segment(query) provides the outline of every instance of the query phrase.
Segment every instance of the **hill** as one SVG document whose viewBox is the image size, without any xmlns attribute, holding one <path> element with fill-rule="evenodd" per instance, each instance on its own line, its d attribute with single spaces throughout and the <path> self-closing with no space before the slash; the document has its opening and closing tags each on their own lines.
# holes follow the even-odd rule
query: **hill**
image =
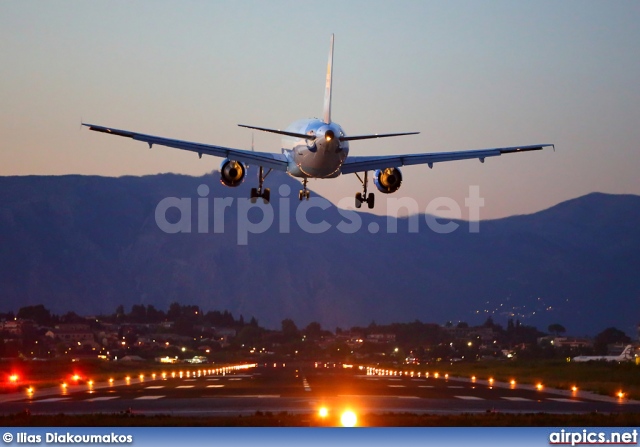
<svg viewBox="0 0 640 447">
<path fill-rule="evenodd" d="M 58 314 L 71 310 L 86 315 L 113 312 L 117 305 L 150 304 L 166 310 L 171 302 L 200 305 L 204 310 L 225 309 L 248 318 L 255 316 L 262 326 L 278 328 L 282 319 L 289 317 L 302 326 L 314 320 L 329 328 L 416 320 L 443 323 L 449 320 L 481 323 L 490 315 L 501 325 L 509 318 L 546 329 L 549 323 L 561 323 L 573 334 L 594 334 L 611 325 L 634 335 L 640 314 L 640 196 L 590 194 L 537 213 L 481 222 L 479 233 L 470 233 L 466 221 L 448 235 L 429 230 L 424 216 L 418 216 L 419 232 L 409 233 L 409 219 L 390 220 L 364 212 L 346 214 L 322 198 L 305 204 L 317 205 L 304 214 L 297 199 L 298 181 L 274 172 L 267 182 L 272 188 L 273 223 L 262 231 L 258 226 L 264 215 L 259 209 L 247 209 L 246 199 L 254 182 L 248 181 L 236 189 L 222 187 L 215 174 L 197 178 L 173 174 L 114 178 L 83 176 L 39 177 L 0 177 L 0 290 L 3 311 L 40 303 Z M 192 208 L 182 216 L 174 206 L 156 218 L 158 204 L 167 197 L 180 198 Z M 189 232 L 170 234 L 159 229 L 158 222 L 166 229 L 191 227 Z M 282 198 L 277 192 L 281 181 L 294 193 Z M 205 183 L 209 189 L 200 196 L 197 188 Z M 321 229 L 322 221 L 330 229 L 313 235 Z M 223 201 L 232 202 L 222 213 Z M 398 233 L 387 231 L 395 223 Z"/>
</svg>

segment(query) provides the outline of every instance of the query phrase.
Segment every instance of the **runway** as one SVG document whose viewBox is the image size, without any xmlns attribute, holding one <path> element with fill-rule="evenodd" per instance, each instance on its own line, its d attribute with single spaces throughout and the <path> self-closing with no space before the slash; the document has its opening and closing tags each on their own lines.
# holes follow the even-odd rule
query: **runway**
<svg viewBox="0 0 640 447">
<path fill-rule="evenodd" d="M 538 390 L 534 387 L 492 383 L 464 379 L 387 375 L 368 375 L 366 369 L 345 369 L 339 366 L 309 363 L 301 365 L 263 364 L 251 369 L 227 373 L 204 373 L 172 378 L 141 379 L 137 378 L 110 384 L 80 385 L 66 389 L 36 390 L 31 396 L 25 393 L 0 396 L 0 414 L 9 414 L 27 410 L 34 414 L 53 414 L 116 413 L 128 411 L 144 415 L 163 414 L 189 416 L 248 415 L 260 412 L 304 414 L 316 413 L 321 406 L 339 412 L 347 408 L 363 413 L 385 413 L 450 414 L 486 412 L 531 413 L 607 413 L 640 412 L 640 402 L 620 400 L 579 392 Z"/>
</svg>

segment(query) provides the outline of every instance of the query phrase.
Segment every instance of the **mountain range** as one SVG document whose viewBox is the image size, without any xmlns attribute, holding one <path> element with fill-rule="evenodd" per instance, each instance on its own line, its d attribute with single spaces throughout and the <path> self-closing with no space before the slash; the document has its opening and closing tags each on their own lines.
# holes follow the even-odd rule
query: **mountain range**
<svg viewBox="0 0 640 447">
<path fill-rule="evenodd" d="M 299 182 L 278 173 L 271 174 L 266 186 L 274 185 L 269 207 L 252 207 L 246 199 L 254 181 L 247 181 L 237 188 L 222 187 L 215 172 L 202 177 L 167 174 L 140 177 L 52 176 L 0 177 L 0 311 L 17 310 L 22 306 L 42 304 L 57 314 L 71 310 L 82 315 L 113 313 L 118 305 L 150 304 L 165 311 L 172 302 L 198 305 L 204 310 L 229 310 L 235 316 L 256 317 L 261 326 L 279 329 L 281 320 L 291 317 L 300 327 L 316 320 L 325 328 L 415 321 L 443 324 L 448 321 L 480 324 L 490 316 L 504 326 L 509 318 L 544 329 L 551 323 L 561 323 L 571 335 L 593 335 L 613 325 L 635 338 L 640 313 L 640 196 L 592 193 L 532 214 L 479 222 L 479 232 L 469 232 L 469 222 L 453 221 L 459 228 L 445 235 L 431 230 L 424 215 L 397 219 L 338 209 L 322 197 L 310 202 L 298 202 Z M 272 213 L 273 223 L 260 228 L 260 222 Z M 413 218 L 418 220 L 418 232 L 408 231 Z M 387 231 L 397 225 L 397 232 Z"/>
</svg>

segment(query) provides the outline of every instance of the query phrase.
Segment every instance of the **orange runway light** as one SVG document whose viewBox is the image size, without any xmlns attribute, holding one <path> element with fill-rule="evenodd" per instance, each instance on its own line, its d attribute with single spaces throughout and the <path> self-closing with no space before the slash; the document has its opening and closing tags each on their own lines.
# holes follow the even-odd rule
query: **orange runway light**
<svg viewBox="0 0 640 447">
<path fill-rule="evenodd" d="M 536 385 L 536 389 L 539 391 L 543 389 L 543 385 L 540 383 L 539 383 Z"/>
</svg>

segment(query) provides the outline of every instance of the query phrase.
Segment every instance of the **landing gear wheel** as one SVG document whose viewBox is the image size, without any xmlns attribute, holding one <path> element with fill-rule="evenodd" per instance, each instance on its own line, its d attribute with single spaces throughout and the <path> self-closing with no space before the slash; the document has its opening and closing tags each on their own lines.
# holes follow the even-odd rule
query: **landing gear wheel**
<svg viewBox="0 0 640 447">
<path fill-rule="evenodd" d="M 303 188 L 299 193 L 299 200 L 302 201 L 304 197 L 308 201 L 310 196 L 310 192 L 311 191 L 307 190 L 307 183 L 308 179 L 305 177 L 303 180 Z"/>
<path fill-rule="evenodd" d="M 264 188 L 263 190 L 263 185 L 264 181 L 271 171 L 270 168 L 265 176 L 262 165 L 259 169 L 258 178 L 259 185 L 258 188 L 251 188 L 250 196 L 250 200 L 252 204 L 256 203 L 258 198 L 262 198 L 265 204 L 270 203 L 270 188 Z"/>
<path fill-rule="evenodd" d="M 363 186 L 363 193 L 356 193 L 355 206 L 357 209 L 361 208 L 363 202 L 366 202 L 369 209 L 373 209 L 375 202 L 375 196 L 373 193 L 367 195 L 368 172 L 366 170 L 364 173 L 364 178 L 362 178 L 356 173 L 355 173 L 358 178 L 361 182 Z"/>
<path fill-rule="evenodd" d="M 370 193 L 367 198 L 366 200 L 369 209 L 373 209 L 374 208 L 375 200 L 375 195 L 372 193 Z"/>
</svg>

